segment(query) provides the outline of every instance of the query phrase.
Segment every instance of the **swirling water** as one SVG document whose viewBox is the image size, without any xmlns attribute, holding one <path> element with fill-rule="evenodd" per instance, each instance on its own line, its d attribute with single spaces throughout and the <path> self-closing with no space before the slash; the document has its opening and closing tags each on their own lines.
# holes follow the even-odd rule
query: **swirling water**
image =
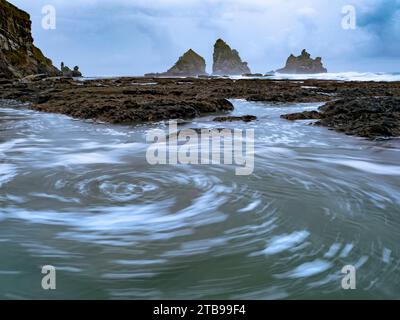
<svg viewBox="0 0 400 320">
<path fill-rule="evenodd" d="M 398 298 L 400 294 L 400 144 L 398 140 L 384 141 L 369 141 L 340 134 L 323 128 L 308 126 L 306 122 L 289 122 L 279 118 L 280 114 L 318 108 L 319 104 L 296 104 L 279 106 L 235 100 L 235 115 L 250 114 L 258 116 L 259 120 L 251 124 L 233 123 L 221 124 L 228 128 L 255 128 L 255 170 L 251 176 L 236 176 L 233 165 L 175 165 L 151 166 L 146 161 L 145 133 L 158 125 L 123 126 L 89 123 L 54 114 L 38 113 L 2 101 L 0 115 L 0 299 L 30 298 L 149 299 L 233 298 L 237 299 Z M 42 265 L 54 265 L 57 271 L 57 290 L 45 292 L 41 287 Z M 357 268 L 357 289 L 352 291 L 343 290 L 341 268 L 350 264 Z M 204 116 L 182 127 L 222 127 Z"/>
</svg>

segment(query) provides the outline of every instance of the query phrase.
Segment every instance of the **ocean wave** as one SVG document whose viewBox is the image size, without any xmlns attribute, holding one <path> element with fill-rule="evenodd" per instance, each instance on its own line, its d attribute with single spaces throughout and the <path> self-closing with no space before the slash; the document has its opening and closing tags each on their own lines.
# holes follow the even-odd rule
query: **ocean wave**
<svg viewBox="0 0 400 320">
<path fill-rule="evenodd" d="M 278 74 L 278 73 L 264 79 L 285 80 L 307 80 L 311 79 L 322 80 L 351 81 L 366 81 L 387 82 L 391 82 L 400 81 L 400 73 L 388 73 L 358 72 L 342 72 L 338 73 L 334 73 L 312 74 Z M 238 79 L 246 79 L 251 77 L 236 76 L 231 78 Z"/>
</svg>

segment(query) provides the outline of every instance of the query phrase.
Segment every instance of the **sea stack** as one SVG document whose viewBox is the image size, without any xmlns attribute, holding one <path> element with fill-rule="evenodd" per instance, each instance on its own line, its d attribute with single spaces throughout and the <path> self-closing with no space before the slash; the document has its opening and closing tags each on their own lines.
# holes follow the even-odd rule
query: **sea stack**
<svg viewBox="0 0 400 320">
<path fill-rule="evenodd" d="M 206 68 L 206 60 L 194 51 L 194 50 L 190 49 L 180 57 L 173 67 L 166 72 L 162 73 L 152 73 L 144 75 L 147 76 L 160 76 L 181 77 L 179 76 L 186 77 L 193 77 L 207 75 Z"/>
<path fill-rule="evenodd" d="M 194 51 L 194 50 L 190 49 L 182 56 L 181 56 L 174 66 L 167 71 L 167 74 L 173 76 L 193 76 L 206 75 L 206 60 Z"/>
<path fill-rule="evenodd" d="M 53 66 L 52 61 L 44 56 L 40 49 L 34 46 L 31 31 L 31 22 L 29 14 L 21 10 L 4 0 L 0 0 L 0 76 L 7 78 L 20 78 L 31 75 L 37 74 L 58 75 L 59 71 Z"/>
<path fill-rule="evenodd" d="M 251 74 L 250 70 L 247 63 L 242 61 L 237 50 L 231 49 L 230 46 L 221 39 L 218 39 L 214 45 L 213 64 L 213 75 L 236 75 Z"/>
<path fill-rule="evenodd" d="M 321 57 L 317 57 L 316 59 L 312 59 L 309 53 L 304 49 L 299 57 L 295 57 L 292 53 L 287 60 L 286 65 L 284 68 L 277 70 L 278 73 L 295 74 L 310 74 L 323 73 L 327 73 L 327 69 L 323 66 Z"/>
<path fill-rule="evenodd" d="M 72 70 L 62 62 L 61 63 L 61 74 L 66 77 L 82 77 L 82 73 L 79 70 L 79 66 L 75 66 Z"/>
</svg>

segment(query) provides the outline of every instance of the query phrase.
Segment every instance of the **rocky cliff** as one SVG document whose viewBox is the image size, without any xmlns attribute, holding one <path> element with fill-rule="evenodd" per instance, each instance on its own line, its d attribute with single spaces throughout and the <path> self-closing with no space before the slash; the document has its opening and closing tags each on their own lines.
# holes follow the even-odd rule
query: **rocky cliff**
<svg viewBox="0 0 400 320">
<path fill-rule="evenodd" d="M 214 45 L 213 64 L 213 75 L 235 75 L 250 74 L 251 72 L 246 62 L 242 61 L 237 50 L 231 49 L 230 46 L 220 39 L 218 39 Z"/>
<path fill-rule="evenodd" d="M 317 57 L 316 59 L 312 59 L 309 53 L 304 49 L 299 57 L 295 57 L 292 53 L 287 60 L 286 65 L 284 68 L 277 70 L 278 73 L 297 74 L 305 74 L 326 73 L 327 69 L 323 66 L 321 57 Z"/>
<path fill-rule="evenodd" d="M 43 74 L 56 75 L 59 71 L 52 65 L 52 61 L 45 57 L 40 50 L 34 46 L 31 31 L 31 22 L 29 14 L 21 10 L 4 0 L 0 0 L 0 77 L 12 78 L 15 77 L 22 77 L 34 74 Z"/>
</svg>

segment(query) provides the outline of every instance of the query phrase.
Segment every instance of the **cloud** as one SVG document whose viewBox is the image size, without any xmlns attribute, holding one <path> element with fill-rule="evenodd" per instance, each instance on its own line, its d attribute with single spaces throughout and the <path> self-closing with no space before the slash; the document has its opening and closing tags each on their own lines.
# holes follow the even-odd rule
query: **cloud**
<svg viewBox="0 0 400 320">
<path fill-rule="evenodd" d="M 117 74 L 124 75 L 167 70 L 187 48 L 192 48 L 205 57 L 211 70 L 212 58 L 212 46 L 215 40 L 221 37 L 239 51 L 255 72 L 265 72 L 282 66 L 290 53 L 299 53 L 305 47 L 315 56 L 322 56 L 329 69 L 334 71 L 357 70 L 379 71 L 386 61 L 398 61 L 400 57 L 399 43 L 400 27 L 399 0 L 206 0 L 33 0 L 10 0 L 15 4 L 32 14 L 35 40 L 45 53 L 58 63 L 62 60 L 71 65 L 79 64 L 86 74 Z M 53 31 L 43 30 L 40 26 L 42 5 L 53 4 L 57 10 L 57 29 Z M 358 26 L 357 30 L 342 30 L 342 6 L 353 4 L 357 10 Z M 371 58 L 376 62 L 371 64 Z"/>
<path fill-rule="evenodd" d="M 368 53 L 371 56 L 379 56 L 384 55 L 390 57 L 400 58 L 400 0 L 387 0 L 385 1 L 374 1 L 361 9 L 361 14 L 358 20 L 359 27 L 366 31 L 373 37 L 374 41 L 371 41 Z"/>
</svg>

